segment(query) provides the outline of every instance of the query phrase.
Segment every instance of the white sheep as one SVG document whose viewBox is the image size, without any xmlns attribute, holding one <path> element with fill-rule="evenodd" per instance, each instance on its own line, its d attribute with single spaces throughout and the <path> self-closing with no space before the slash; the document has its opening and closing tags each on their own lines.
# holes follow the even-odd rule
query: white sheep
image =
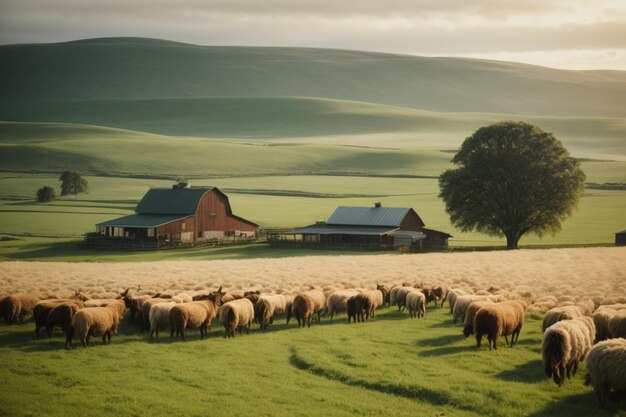
<svg viewBox="0 0 626 417">
<path fill-rule="evenodd" d="M 170 310 L 178 304 L 172 300 L 168 302 L 160 303 L 152 305 L 149 311 L 150 335 L 151 340 L 154 336 L 158 340 L 159 331 L 167 328 L 170 324 L 169 316 Z"/>
<path fill-rule="evenodd" d="M 329 295 L 326 301 L 326 305 L 331 322 L 335 314 L 342 312 L 346 312 L 347 308 L 347 299 L 358 294 L 358 290 L 340 290 L 334 292 Z"/>
</svg>

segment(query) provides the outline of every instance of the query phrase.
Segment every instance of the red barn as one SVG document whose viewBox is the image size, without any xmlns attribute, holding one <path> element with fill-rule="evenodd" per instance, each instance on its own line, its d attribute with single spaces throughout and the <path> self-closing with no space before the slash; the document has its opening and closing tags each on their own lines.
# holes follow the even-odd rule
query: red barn
<svg viewBox="0 0 626 417">
<path fill-rule="evenodd" d="M 134 214 L 96 224 L 96 234 L 90 234 L 86 237 L 85 244 L 93 246 L 112 246 L 100 244 L 112 238 L 120 244 L 120 250 L 125 244 L 130 249 L 152 248 L 149 243 L 155 243 L 157 247 L 178 243 L 193 244 L 226 237 L 249 238 L 256 237 L 258 225 L 233 214 L 228 197 L 215 187 L 192 187 L 185 183 L 181 183 L 169 188 L 152 188 L 146 193 L 137 206 Z"/>
</svg>

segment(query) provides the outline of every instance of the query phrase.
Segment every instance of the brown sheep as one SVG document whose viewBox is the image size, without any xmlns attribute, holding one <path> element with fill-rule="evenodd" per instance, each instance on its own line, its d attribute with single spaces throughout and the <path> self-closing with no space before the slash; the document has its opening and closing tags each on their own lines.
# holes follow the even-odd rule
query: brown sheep
<svg viewBox="0 0 626 417">
<path fill-rule="evenodd" d="M 613 317 L 611 317 L 608 323 L 608 330 L 611 338 L 626 338 L 626 310 L 621 310 L 616 313 Z"/>
<path fill-rule="evenodd" d="M 446 286 L 436 286 L 429 289 L 426 302 L 429 303 L 432 301 L 434 302 L 436 307 L 439 304 L 441 308 L 445 302 L 447 298 L 448 292 Z"/>
<path fill-rule="evenodd" d="M 487 335 L 490 351 L 492 347 L 497 350 L 497 337 L 512 335 L 511 342 L 511 348 L 515 344 L 519 337 L 520 332 L 524 322 L 524 307 L 517 301 L 505 301 L 485 306 L 478 311 L 474 320 L 474 328 L 476 336 L 477 348 L 480 348 L 483 335 Z"/>
<path fill-rule="evenodd" d="M 2 301 L 1 306 L 1 313 L 6 323 L 11 324 L 17 321 L 23 321 L 24 317 L 29 315 L 32 313 L 35 306 L 41 299 L 36 295 L 25 293 L 18 293 L 5 297 Z"/>
<path fill-rule="evenodd" d="M 382 293 L 383 301 L 383 302 L 382 306 L 387 305 L 389 305 L 389 295 L 390 289 L 384 285 L 378 283 L 376 289 Z"/>
<path fill-rule="evenodd" d="M 199 328 L 201 340 L 207 337 L 213 321 L 222 305 L 222 298 L 224 294 L 219 287 L 218 291 L 205 296 L 206 300 L 194 301 L 187 303 L 178 304 L 171 309 L 169 313 L 169 317 L 171 329 L 170 337 L 173 338 L 175 334 L 185 340 L 185 332 L 186 328 Z"/>
<path fill-rule="evenodd" d="M 296 319 L 300 328 L 305 326 L 310 327 L 311 320 L 316 313 L 319 321 L 321 312 L 324 308 L 326 302 L 324 294 L 320 291 L 316 290 L 311 290 L 297 295 L 294 299 L 291 310 L 292 314 Z"/>
<path fill-rule="evenodd" d="M 59 326 L 65 334 L 71 323 L 73 317 L 81 308 L 80 304 L 76 302 L 72 302 L 70 303 L 62 303 L 53 308 L 48 314 L 46 326 L 48 337 L 52 337 L 52 333 L 54 326 Z"/>
<path fill-rule="evenodd" d="M 75 335 L 80 338 L 83 347 L 88 347 L 90 336 L 102 336 L 103 344 L 110 343 L 112 334 L 117 334 L 119 323 L 121 319 L 119 303 L 123 305 L 123 299 L 118 302 L 114 302 L 105 307 L 101 307 L 85 308 L 78 311 L 74 315 L 70 326 L 66 334 L 66 348 L 72 347 L 72 340 Z"/>
<path fill-rule="evenodd" d="M 469 337 L 469 335 L 474 334 L 474 319 L 476 314 L 480 309 L 486 305 L 493 304 L 493 302 L 489 301 L 474 301 L 467 308 L 465 316 L 463 333 L 465 337 Z"/>
<path fill-rule="evenodd" d="M 358 291 L 354 290 L 339 290 L 331 293 L 328 297 L 326 301 L 326 305 L 328 312 L 329 317 L 332 322 L 335 313 L 345 312 L 347 308 L 347 299 L 358 294 Z"/>
<path fill-rule="evenodd" d="M 152 298 L 158 298 L 158 294 L 156 295 L 142 295 L 134 296 L 130 294 L 128 289 L 121 294 L 126 306 L 129 311 L 128 322 L 128 326 L 136 322 L 139 326 L 144 327 L 143 320 L 144 316 L 141 314 L 139 314 L 142 306 L 145 301 Z"/>
<path fill-rule="evenodd" d="M 74 299 L 52 299 L 50 300 L 44 300 L 37 303 L 33 309 L 33 316 L 35 323 L 35 331 L 36 337 L 38 340 L 41 327 L 42 328 L 47 328 L 48 324 L 48 317 L 50 312 L 56 307 L 62 304 L 75 304 L 78 308 L 83 308 L 83 304 L 82 301 Z"/>
<path fill-rule="evenodd" d="M 244 328 L 248 335 L 251 324 L 254 319 L 254 308 L 251 301 L 246 298 L 229 301 L 220 307 L 219 314 L 220 321 L 224 327 L 225 331 L 224 338 L 230 338 L 235 336 L 235 330 L 239 328 L 240 334 Z"/>
<path fill-rule="evenodd" d="M 363 307 L 362 303 L 364 298 L 360 298 L 355 295 L 349 298 L 346 302 L 347 306 L 346 310 L 348 318 L 349 325 L 353 320 L 355 324 L 357 321 L 361 321 L 359 318 L 362 313 Z"/>
</svg>

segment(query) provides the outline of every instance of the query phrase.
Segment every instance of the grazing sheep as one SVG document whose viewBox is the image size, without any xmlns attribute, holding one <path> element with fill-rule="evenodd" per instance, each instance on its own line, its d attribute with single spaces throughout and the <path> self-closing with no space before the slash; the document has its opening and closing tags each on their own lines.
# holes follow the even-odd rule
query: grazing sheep
<svg viewBox="0 0 626 417">
<path fill-rule="evenodd" d="M 36 295 L 25 293 L 17 293 L 8 296 L 3 299 L 1 305 L 1 313 L 6 324 L 11 324 L 17 321 L 23 321 L 24 317 L 31 314 L 35 306 L 41 299 Z"/>
<path fill-rule="evenodd" d="M 358 291 L 354 290 L 339 290 L 341 291 L 336 291 L 330 294 L 326 302 L 329 317 L 331 321 L 336 313 L 345 312 L 347 308 L 347 299 L 358 294 Z"/>
<path fill-rule="evenodd" d="M 291 310 L 292 314 L 296 319 L 300 328 L 305 326 L 310 327 L 311 320 L 317 312 L 318 322 L 320 319 L 320 314 L 326 303 L 324 293 L 316 290 L 312 290 L 297 295 L 294 299 Z"/>
<path fill-rule="evenodd" d="M 154 305 L 172 301 L 171 298 L 164 298 L 160 297 L 160 293 L 156 296 L 148 299 L 143 302 L 139 310 L 139 317 L 138 321 L 140 325 L 140 330 L 143 332 L 150 328 L 149 313 L 152 306 Z"/>
<path fill-rule="evenodd" d="M 121 294 L 126 306 L 129 311 L 128 322 L 128 326 L 136 322 L 139 326 L 144 327 L 143 320 L 144 316 L 140 312 L 142 305 L 148 300 L 152 298 L 158 298 L 158 294 L 156 295 L 142 295 L 134 296 L 129 294 L 128 288 L 124 293 Z"/>
<path fill-rule="evenodd" d="M 464 326 L 463 333 L 465 337 L 469 337 L 469 335 L 474 334 L 474 319 L 477 312 L 483 307 L 490 304 L 494 303 L 490 301 L 473 301 L 467 308 L 465 315 Z"/>
<path fill-rule="evenodd" d="M 550 310 L 545 314 L 542 325 L 542 332 L 544 331 L 553 324 L 559 321 L 564 320 L 571 319 L 579 317 L 584 316 L 583 310 L 579 307 L 571 305 L 573 306 L 566 306 L 556 307 Z"/>
<path fill-rule="evenodd" d="M 383 300 L 382 306 L 386 305 L 385 304 L 389 305 L 389 297 L 390 289 L 384 285 L 382 284 L 377 284 L 377 285 L 376 289 L 381 292 Z"/>
<path fill-rule="evenodd" d="M 223 301 L 224 303 L 232 301 L 239 299 L 244 298 L 245 294 L 243 291 L 239 290 L 233 290 L 235 291 L 230 291 L 226 293 L 223 297 Z"/>
<path fill-rule="evenodd" d="M 267 329 L 268 325 L 273 323 L 273 319 L 275 315 L 285 313 L 287 308 L 287 301 L 285 296 L 279 294 L 277 295 L 264 295 L 260 296 L 256 304 L 254 304 L 255 311 L 255 315 L 262 329 Z"/>
<path fill-rule="evenodd" d="M 516 300 L 512 300 L 486 305 L 477 312 L 474 321 L 474 327 L 478 349 L 480 346 L 483 335 L 487 335 L 490 351 L 492 347 L 497 350 L 497 337 L 512 335 L 511 340 L 511 348 L 519 338 L 519 334 L 524 323 L 524 308 L 522 304 Z"/>
<path fill-rule="evenodd" d="M 448 301 L 450 310 L 450 314 L 453 314 L 454 308 L 456 301 L 456 299 L 460 296 L 473 294 L 473 291 L 467 288 L 455 288 L 448 291 Z"/>
<path fill-rule="evenodd" d="M 442 307 L 446 300 L 448 295 L 448 291 L 446 286 L 437 286 L 430 289 L 427 299 L 427 303 L 433 301 L 436 307 L 439 303 L 440 307 Z"/>
<path fill-rule="evenodd" d="M 80 338 L 83 347 L 88 347 L 90 336 L 102 336 L 103 344 L 110 343 L 112 334 L 117 334 L 119 323 L 121 319 L 119 307 L 114 302 L 105 307 L 101 307 L 85 308 L 78 311 L 74 315 L 70 326 L 66 334 L 66 348 L 72 347 L 72 342 L 74 335 Z"/>
<path fill-rule="evenodd" d="M 476 301 L 486 301 L 491 300 L 492 302 L 495 297 L 500 301 L 506 301 L 503 299 L 499 299 L 500 296 L 484 295 L 461 295 L 456 298 L 453 311 L 453 323 L 456 323 L 459 319 L 464 321 L 466 316 L 466 311 L 470 304 Z"/>
<path fill-rule="evenodd" d="M 154 336 L 158 340 L 159 331 L 166 329 L 170 325 L 169 314 L 172 308 L 179 303 L 172 301 L 167 301 L 169 302 L 160 303 L 152 305 L 149 311 L 150 335 L 151 340 Z"/>
<path fill-rule="evenodd" d="M 245 298 L 242 298 L 228 302 L 222 305 L 219 311 L 219 316 L 221 324 L 224 326 L 225 332 L 224 337 L 235 337 L 235 331 L 238 327 L 241 332 L 245 328 L 248 335 L 251 324 L 254 319 L 254 309 L 251 301 Z"/>
<path fill-rule="evenodd" d="M 73 316 L 82 308 L 79 302 L 60 303 L 52 309 L 47 316 L 46 327 L 48 337 L 52 337 L 52 333 L 54 326 L 59 326 L 65 334 L 71 324 Z"/>
<path fill-rule="evenodd" d="M 382 291 L 378 290 L 369 290 L 361 292 L 362 296 L 367 298 L 368 300 L 366 301 L 368 309 L 365 313 L 366 315 L 366 319 L 369 319 L 371 317 L 375 317 L 375 310 L 383 306 L 384 300 L 384 296 Z"/>
<path fill-rule="evenodd" d="M 424 317 L 425 311 L 426 302 L 426 298 L 425 294 L 419 291 L 415 291 L 413 292 L 409 292 L 406 296 L 406 307 L 409 311 L 410 316 L 411 318 L 420 317 Z"/>
<path fill-rule="evenodd" d="M 188 303 L 178 304 L 171 309 L 169 315 L 171 329 L 170 336 L 172 339 L 175 334 L 185 340 L 185 330 L 188 328 L 199 328 L 201 340 L 207 337 L 213 320 L 217 315 L 218 311 L 222 305 L 222 298 L 224 294 L 219 288 L 216 292 L 205 295 L 206 299 L 199 301 L 193 301 Z"/>
<path fill-rule="evenodd" d="M 406 297 L 408 293 L 413 292 L 422 292 L 421 289 L 416 288 L 412 287 L 397 287 L 397 291 L 395 293 L 395 303 L 398 307 L 398 311 L 403 311 L 406 306 Z"/>
<path fill-rule="evenodd" d="M 591 347 L 595 336 L 595 327 L 591 318 L 583 316 L 578 318 L 562 320 L 548 327 L 544 333 L 542 344 L 542 353 L 544 369 L 547 376 L 552 378 L 557 385 L 561 386 L 564 381 L 566 376 L 569 378 L 576 373 L 578 367 L 578 363 L 583 360 L 585 356 Z"/>
<path fill-rule="evenodd" d="M 614 338 L 600 342 L 591 348 L 586 358 L 586 365 L 585 386 L 592 386 L 602 408 L 606 407 L 609 394 L 612 389 L 616 391 L 626 391 L 626 338 Z"/>
<path fill-rule="evenodd" d="M 391 288 L 389 294 L 389 307 L 397 305 L 397 294 L 400 289 L 400 288 L 404 288 L 399 286 L 395 286 Z"/>
<path fill-rule="evenodd" d="M 365 307 L 364 303 L 368 301 L 366 297 L 363 297 L 359 294 L 351 297 L 346 301 L 347 307 L 346 309 L 348 318 L 348 323 L 350 324 L 352 320 L 354 323 L 364 321 L 364 313 Z"/>
<path fill-rule="evenodd" d="M 35 329 L 36 337 L 38 340 L 41 327 L 42 328 L 47 328 L 48 322 L 48 318 L 50 311 L 59 305 L 64 304 L 76 304 L 80 308 L 84 307 L 81 301 L 73 299 L 53 299 L 51 300 L 47 300 L 41 301 L 36 304 L 33 309 L 33 316 L 35 323 Z"/>
<path fill-rule="evenodd" d="M 618 312 L 612 317 L 608 323 L 608 331 L 611 338 L 626 338 L 626 311 L 623 310 Z"/>
<path fill-rule="evenodd" d="M 590 299 L 586 299 L 578 302 L 575 305 L 580 308 L 584 316 L 591 316 L 596 309 L 596 304 Z"/>
<path fill-rule="evenodd" d="M 601 306 L 593 313 L 592 318 L 596 327 L 596 342 L 598 342 L 611 338 L 609 327 L 609 323 L 612 317 L 618 313 L 614 310 L 609 308 L 605 308 Z"/>
</svg>

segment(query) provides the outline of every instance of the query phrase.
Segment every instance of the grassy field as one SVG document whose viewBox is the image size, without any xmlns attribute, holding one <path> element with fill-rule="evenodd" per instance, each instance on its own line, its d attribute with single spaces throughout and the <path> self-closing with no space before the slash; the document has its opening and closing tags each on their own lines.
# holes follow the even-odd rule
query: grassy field
<svg viewBox="0 0 626 417">
<path fill-rule="evenodd" d="M 460 324 L 453 324 L 447 308 L 428 308 L 424 319 L 409 320 L 407 313 L 388 308 L 379 311 L 376 318 L 366 323 L 348 325 L 343 314 L 331 322 L 326 318 L 303 330 L 278 318 L 268 332 L 260 332 L 254 324 L 251 334 L 225 340 L 217 323 L 207 340 L 200 341 L 197 333 L 190 330 L 188 342 L 170 341 L 167 332 L 160 342 L 151 342 L 135 329 L 124 326 L 108 347 L 93 338 L 90 349 L 64 350 L 61 335 L 35 340 L 32 322 L 12 326 L 0 325 L 0 375 L 10 382 L 10 390 L 0 390 L 0 413 L 11 417 L 34 415 L 102 415 L 109 414 L 198 415 L 383 415 L 476 416 L 617 416 L 615 401 L 611 411 L 600 410 L 591 388 L 583 386 L 584 364 L 577 375 L 560 388 L 544 376 L 541 361 L 541 317 L 528 312 L 517 347 L 476 350 L 474 340 L 462 338 Z M 624 297 L 623 248 L 581 248 L 464 253 L 440 253 L 400 256 L 387 255 L 330 257 L 313 256 L 284 259 L 219 260 L 210 262 L 172 261 L 141 263 L 86 263 L 8 262 L 0 270 L 0 292 L 37 291 L 56 296 L 80 288 L 84 294 L 101 297 L 141 284 L 143 289 L 192 294 L 221 286 L 227 289 L 258 289 L 265 293 L 280 292 L 291 294 L 310 288 L 371 288 L 375 283 L 398 284 L 402 282 L 467 286 L 476 290 L 494 287 L 507 291 L 532 291 L 539 295 L 567 296 L 563 300 L 591 297 L 607 304 Z"/>
<path fill-rule="evenodd" d="M 297 176 L 284 176 L 193 179 L 192 184 L 217 186 L 228 194 L 235 213 L 256 222 L 265 228 L 296 227 L 327 219 L 336 207 L 342 205 L 368 206 L 379 200 L 386 207 L 414 207 L 428 227 L 451 232 L 455 237 L 449 242 L 453 246 L 498 246 L 503 244 L 503 240 L 476 233 L 462 233 L 452 227 L 438 194 L 438 181 L 433 178 L 401 178 L 334 176 Z M 29 234 L 37 236 L 76 237 L 95 229 L 96 223 L 131 213 L 138 201 L 149 187 L 171 185 L 171 181 L 154 179 L 99 177 L 87 176 L 92 190 L 87 194 L 63 198 L 51 203 L 39 204 L 33 200 L 36 190 L 43 185 L 58 186 L 57 176 L 43 174 L 5 173 L 0 176 L 0 233 L 24 236 Z M 626 210 L 626 191 L 587 189 L 574 216 L 566 221 L 562 232 L 554 236 L 537 237 L 530 236 L 522 238 L 521 245 L 567 245 L 612 243 L 615 232 L 623 229 L 623 214 Z M 613 169 L 616 164 L 608 163 L 608 170 L 601 169 L 598 162 L 584 162 L 583 167 L 590 166 L 589 180 L 619 182 L 621 171 Z M 18 242 L 0 242 L 0 251 L 7 251 Z M 30 243 L 45 244 L 40 240 Z"/>
<path fill-rule="evenodd" d="M 476 350 L 474 340 L 463 338 L 460 325 L 453 325 L 447 310 L 430 308 L 423 320 L 410 320 L 407 314 L 386 309 L 370 322 L 348 326 L 344 316 L 331 323 L 326 319 L 308 329 L 299 329 L 280 320 L 267 332 L 260 332 L 254 324 L 252 333 L 227 341 L 217 323 L 208 340 L 201 341 L 192 331 L 189 342 L 170 341 L 167 336 L 155 344 L 133 329 L 123 327 L 110 346 L 102 346 L 100 340 L 92 340 L 93 348 L 64 351 L 60 334 L 51 339 L 34 340 L 31 323 L 0 328 L 0 368 L 4 379 L 10 379 L 11 390 L 0 393 L 0 414 L 13 417 L 35 415 L 59 416 L 90 415 L 227 415 L 330 415 L 335 416 L 370 415 L 481 416 L 616 416 L 616 411 L 601 411 L 591 389 L 583 386 L 584 364 L 577 375 L 560 388 L 545 377 L 540 363 L 541 321 L 528 316 L 517 346 L 489 352 L 487 348 Z"/>
</svg>

